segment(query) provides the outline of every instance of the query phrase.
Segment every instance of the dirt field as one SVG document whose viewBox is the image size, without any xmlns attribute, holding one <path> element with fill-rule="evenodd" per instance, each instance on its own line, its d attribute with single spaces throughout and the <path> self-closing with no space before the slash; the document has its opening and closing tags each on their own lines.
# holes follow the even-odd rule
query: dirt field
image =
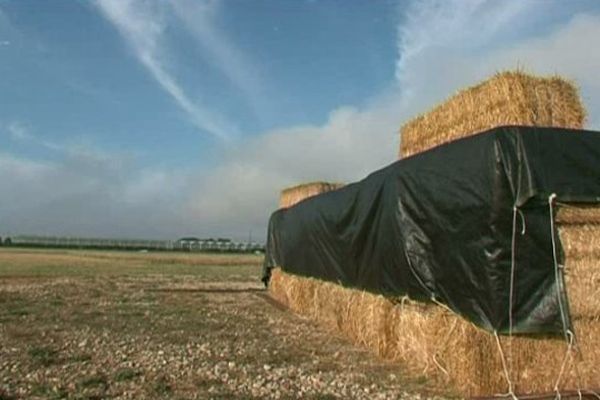
<svg viewBox="0 0 600 400">
<path fill-rule="evenodd" d="M 406 378 L 401 366 L 382 363 L 366 352 L 267 301 L 266 293 L 258 280 L 262 258 L 258 256 L 70 251 L 16 250 L 0 248 L 0 399 L 41 398 L 97 399 L 112 398 L 236 399 L 291 398 L 317 399 L 346 398 L 382 399 L 435 397 L 425 378 Z"/>
</svg>

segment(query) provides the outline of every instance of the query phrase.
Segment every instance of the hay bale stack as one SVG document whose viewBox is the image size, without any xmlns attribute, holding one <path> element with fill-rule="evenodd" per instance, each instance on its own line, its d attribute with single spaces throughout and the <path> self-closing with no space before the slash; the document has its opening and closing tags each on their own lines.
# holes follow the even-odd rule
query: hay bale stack
<svg viewBox="0 0 600 400">
<path fill-rule="evenodd" d="M 427 375 L 440 384 L 450 384 L 463 396 L 489 395 L 506 392 L 508 387 L 499 350 L 494 336 L 442 307 L 405 300 L 388 298 L 311 278 L 295 276 L 276 269 L 272 275 L 269 289 L 272 296 L 295 312 L 313 319 L 342 333 L 354 342 L 371 349 L 382 358 L 400 362 L 416 375 Z M 575 224 L 562 222 L 559 231 L 566 255 L 566 282 L 572 316 L 580 353 L 569 359 L 559 389 L 577 389 L 579 384 L 588 388 L 597 387 L 600 377 L 596 365 L 600 364 L 600 262 L 596 256 L 600 251 L 599 236 L 589 237 L 600 232 L 600 224 Z M 501 337 L 500 341 L 507 361 L 515 392 L 520 393 L 552 392 L 567 349 L 566 342 L 559 338 Z M 563 221 L 570 211 L 558 216 Z M 593 211 L 600 214 L 600 208 Z"/>
<path fill-rule="evenodd" d="M 447 142 L 471 135 L 484 130 L 503 125 L 549 126 L 582 129 L 585 121 L 586 113 L 574 84 L 557 76 L 544 78 L 534 76 L 517 71 L 500 73 L 477 85 L 461 91 L 429 112 L 413 119 L 401 127 L 401 142 L 399 154 L 400 158 L 407 157 Z"/>
<path fill-rule="evenodd" d="M 340 183 L 320 182 L 310 182 L 287 188 L 282 191 L 280 197 L 280 208 L 288 208 L 305 199 L 319 194 L 341 188 L 344 184 Z"/>
</svg>

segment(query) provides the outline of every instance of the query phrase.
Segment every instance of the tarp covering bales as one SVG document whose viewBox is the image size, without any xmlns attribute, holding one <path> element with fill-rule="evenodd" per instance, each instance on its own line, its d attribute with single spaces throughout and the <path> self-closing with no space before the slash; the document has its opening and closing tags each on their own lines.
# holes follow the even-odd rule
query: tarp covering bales
<svg viewBox="0 0 600 400">
<path fill-rule="evenodd" d="M 519 127 L 501 127 L 444 145 L 402 160 L 372 174 L 360 182 L 304 200 L 293 207 L 276 211 L 270 219 L 263 280 L 268 283 L 271 268 L 279 266 L 289 273 L 316 278 L 393 297 L 406 295 L 415 300 L 430 301 L 434 299 L 486 330 L 507 333 L 562 333 L 571 326 L 562 270 L 563 256 L 552 216 L 557 203 L 596 203 L 600 201 L 600 134 L 596 132 L 551 128 Z"/>
</svg>

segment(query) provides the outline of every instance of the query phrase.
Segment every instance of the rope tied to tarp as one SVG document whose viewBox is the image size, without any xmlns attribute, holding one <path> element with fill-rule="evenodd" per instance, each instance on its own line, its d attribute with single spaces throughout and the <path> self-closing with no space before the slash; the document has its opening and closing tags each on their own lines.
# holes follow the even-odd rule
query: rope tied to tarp
<svg viewBox="0 0 600 400">
<path fill-rule="evenodd" d="M 561 290 L 560 270 L 564 269 L 564 265 L 560 264 L 558 260 L 556 241 L 556 236 L 554 212 L 554 205 L 559 204 L 563 207 L 563 203 L 556 203 L 557 194 L 552 193 L 548 199 L 552 245 L 553 257 L 555 276 L 555 283 L 558 301 L 567 347 L 554 387 L 556 395 L 556 399 L 560 400 L 561 396 L 559 388 L 560 383 L 564 374 L 567 363 L 572 356 L 573 351 L 580 352 L 574 332 L 567 327 L 567 319 L 565 307 L 562 300 Z M 577 392 L 580 400 L 584 397 L 581 383 L 581 379 L 577 362 L 573 359 L 573 366 L 576 376 L 578 388 Z M 600 395 L 594 391 L 590 390 L 584 391 L 600 399 Z"/>
<path fill-rule="evenodd" d="M 509 349 L 508 366 L 505 372 L 508 381 L 510 382 L 510 376 L 512 375 L 513 367 L 513 348 L 512 344 L 513 330 L 513 321 L 514 299 L 515 295 L 514 291 L 516 266 L 516 251 L 517 229 L 518 215 L 521 219 L 521 228 L 520 235 L 526 235 L 526 226 L 525 217 L 522 211 L 518 208 L 516 202 L 513 207 L 511 247 L 511 269 L 510 276 L 509 299 L 509 305 L 508 309 L 509 319 L 509 335 L 510 339 L 509 344 Z M 501 355 L 503 358 L 504 356 L 500 345 Z M 509 395 L 513 390 L 509 387 Z"/>
<path fill-rule="evenodd" d="M 505 397 L 510 397 L 514 400 L 518 400 L 518 398 L 514 392 L 514 386 L 512 381 L 510 377 L 510 373 L 507 366 L 506 359 L 498 334 L 496 330 L 494 330 L 494 336 L 501 358 L 501 362 L 503 369 L 504 375 L 508 385 L 508 392 L 500 396 Z"/>
<path fill-rule="evenodd" d="M 568 333 L 569 329 L 567 324 L 565 307 L 563 301 L 561 290 L 560 270 L 564 268 L 564 265 L 559 264 L 558 259 L 555 231 L 554 216 L 553 203 L 557 196 L 554 192 L 548 197 L 548 205 L 549 205 L 551 237 L 553 261 L 554 262 L 555 282 L 556 291 L 560 312 L 561 319 L 566 342 L 569 343 L 569 338 Z"/>
</svg>

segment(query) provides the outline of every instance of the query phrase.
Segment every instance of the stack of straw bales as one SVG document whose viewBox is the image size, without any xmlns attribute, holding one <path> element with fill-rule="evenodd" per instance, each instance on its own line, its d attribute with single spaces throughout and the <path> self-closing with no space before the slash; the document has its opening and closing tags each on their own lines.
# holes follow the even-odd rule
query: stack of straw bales
<svg viewBox="0 0 600 400">
<path fill-rule="evenodd" d="M 585 109 L 580 100 L 577 88 L 571 83 L 559 77 L 541 78 L 517 71 L 499 73 L 488 80 L 458 93 L 432 110 L 411 120 L 401 127 L 400 157 L 407 157 L 444 143 L 498 126 L 506 125 L 549 126 L 582 129 L 586 115 Z"/>
<path fill-rule="evenodd" d="M 316 320 L 328 327 L 342 333 L 352 341 L 371 349 L 384 359 L 400 362 L 416 375 L 427 375 L 440 384 L 449 384 L 464 396 L 480 396 L 506 392 L 508 387 L 501 356 L 495 336 L 440 306 L 381 296 L 310 278 L 296 276 L 274 269 L 270 285 L 271 295 L 297 313 Z M 582 388 L 593 388 L 600 385 L 600 372 L 596 369 L 600 362 L 600 221 L 600 208 L 587 211 L 597 219 L 592 223 L 578 223 L 576 217 L 586 211 L 569 209 L 558 215 L 560 237 L 566 254 L 566 282 L 578 350 L 570 352 L 558 387 L 562 390 Z M 568 348 L 566 341 L 560 338 L 503 337 L 499 337 L 513 387 L 516 393 L 544 393 L 553 391 Z"/>
<path fill-rule="evenodd" d="M 569 353 L 558 389 L 594 388 L 600 385 L 600 374 L 595 367 L 600 361 L 600 214 L 600 208 L 563 207 L 557 216 L 560 237 L 566 256 L 566 285 L 577 342 L 576 351 L 567 352 L 567 342 L 559 338 L 499 337 L 500 351 L 496 337 L 440 306 L 381 296 L 306 277 L 291 275 L 278 268 L 273 271 L 269 288 L 271 295 L 297 313 L 314 319 L 342 333 L 355 342 L 372 349 L 382 358 L 401 362 L 416 374 L 429 376 L 441 384 L 450 384 L 463 396 L 489 395 L 506 392 L 508 385 L 501 356 L 503 352 L 514 391 L 518 393 L 552 392 L 559 376 L 565 355 Z M 427 114 L 419 116 L 402 127 L 401 157 L 405 157 L 433 147 L 493 127 L 508 124 L 583 128 L 585 112 L 574 85 L 558 77 L 546 78 L 533 77 L 519 72 L 498 73 L 489 80 L 459 93 Z M 306 197 L 334 188 L 318 182 L 282 191 L 281 207 L 288 207 Z"/>
<path fill-rule="evenodd" d="M 341 183 L 319 182 L 311 182 L 298 185 L 284 189 L 281 193 L 280 200 L 280 208 L 288 208 L 305 199 L 325 192 L 338 189 L 345 185 Z"/>
</svg>

